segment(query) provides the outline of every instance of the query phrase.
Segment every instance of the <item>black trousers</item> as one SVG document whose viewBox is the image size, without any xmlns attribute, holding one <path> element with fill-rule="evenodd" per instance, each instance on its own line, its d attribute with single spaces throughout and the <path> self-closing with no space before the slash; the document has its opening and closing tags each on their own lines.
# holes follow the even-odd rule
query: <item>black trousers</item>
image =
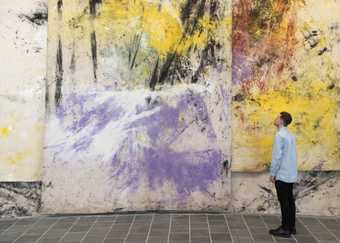
<svg viewBox="0 0 340 243">
<path fill-rule="evenodd" d="M 295 199 L 293 193 L 293 187 L 294 183 L 287 183 L 279 180 L 275 180 L 275 185 L 279 202 L 280 203 L 282 220 L 282 225 L 283 229 L 287 230 L 291 230 L 295 228 L 296 209 L 295 204 Z"/>
</svg>

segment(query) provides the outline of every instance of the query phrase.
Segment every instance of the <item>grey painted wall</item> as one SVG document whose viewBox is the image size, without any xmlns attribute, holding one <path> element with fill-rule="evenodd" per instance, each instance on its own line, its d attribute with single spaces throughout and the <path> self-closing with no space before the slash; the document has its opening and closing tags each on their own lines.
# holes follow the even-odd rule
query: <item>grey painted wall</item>
<svg viewBox="0 0 340 243">
<path fill-rule="evenodd" d="M 310 215 L 340 215 L 340 172 L 312 172 L 300 172 L 299 176 L 299 180 L 295 187 L 294 191 L 296 199 L 297 209 L 298 213 Z M 269 180 L 269 174 L 265 173 L 232 173 L 232 211 L 246 213 L 279 213 L 279 206 L 274 185 Z"/>
<path fill-rule="evenodd" d="M 37 214 L 39 210 L 40 206 L 41 198 L 41 182 L 2 182 L 0 185 L 0 217 L 10 217 L 29 216 L 33 216 Z"/>
<path fill-rule="evenodd" d="M 329 216 L 334 215 L 340 216 L 340 172 L 309 172 L 300 174 L 299 184 L 296 185 L 295 192 L 297 200 L 297 209 L 299 214 L 318 215 L 325 215 Z M 274 186 L 269 182 L 267 173 L 232 173 L 232 198 L 230 207 L 225 209 L 227 212 L 250 213 L 279 213 L 279 207 L 275 192 Z M 0 183 L 0 217 L 26 216 L 35 215 L 39 212 L 40 207 L 41 187 L 40 182 L 32 183 L 19 183 Z"/>
</svg>

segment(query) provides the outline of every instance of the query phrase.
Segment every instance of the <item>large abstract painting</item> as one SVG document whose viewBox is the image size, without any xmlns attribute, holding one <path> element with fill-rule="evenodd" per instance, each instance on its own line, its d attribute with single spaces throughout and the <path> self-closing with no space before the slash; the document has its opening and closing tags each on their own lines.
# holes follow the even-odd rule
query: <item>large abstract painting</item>
<svg viewBox="0 0 340 243">
<path fill-rule="evenodd" d="M 75 1 L 49 0 L 48 76 L 46 94 L 47 126 L 46 124 L 43 204 L 45 211 L 54 212 L 90 212 L 137 209 L 164 209 L 221 208 L 228 204 L 229 180 L 227 171 L 230 158 L 230 121 L 231 47 L 231 1 L 219 0 L 178 0 L 174 1 L 164 0 L 105 0 Z"/>
<path fill-rule="evenodd" d="M 0 9 L 0 50 L 1 54 L 0 63 L 0 70 L 1 74 L 0 81 L 0 181 L 36 181 L 41 179 L 42 158 L 43 152 L 44 112 L 44 94 L 46 66 L 47 22 L 47 2 L 43 0 L 36 0 L 26 1 L 15 0 L 11 1 L 2 1 Z"/>
<path fill-rule="evenodd" d="M 266 169 L 270 162 L 272 140 L 275 132 L 273 121 L 280 111 L 287 111 L 293 114 L 294 123 L 291 129 L 297 135 L 299 166 L 299 170 L 340 170 L 340 118 L 339 114 L 340 104 L 340 2 L 335 0 L 318 1 L 314 0 L 296 0 L 292 1 L 278 0 L 271 1 L 249 0 L 235 0 L 233 6 L 233 62 L 232 66 L 233 78 L 233 171 L 260 171 Z"/>
</svg>

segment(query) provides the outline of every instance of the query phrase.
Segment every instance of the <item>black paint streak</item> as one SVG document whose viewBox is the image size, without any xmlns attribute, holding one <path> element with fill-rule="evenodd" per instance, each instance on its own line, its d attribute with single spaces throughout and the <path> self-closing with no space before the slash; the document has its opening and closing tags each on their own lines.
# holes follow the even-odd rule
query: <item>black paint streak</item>
<svg viewBox="0 0 340 243">
<path fill-rule="evenodd" d="M 55 100 L 55 105 L 58 106 L 60 104 L 62 96 L 62 91 L 63 73 L 63 65 L 62 48 L 62 44 L 60 39 L 59 37 L 58 47 L 56 57 L 56 81 Z"/>
<path fill-rule="evenodd" d="M 223 169 L 226 175 L 228 175 L 229 170 L 230 168 L 230 164 L 228 160 L 224 160 L 226 161 L 223 161 Z M 202 133 L 205 129 L 203 129 L 205 128 L 201 129 Z"/>
<path fill-rule="evenodd" d="M 310 45 L 311 49 L 315 48 L 318 44 L 320 42 L 311 42 Z"/>
<path fill-rule="evenodd" d="M 206 46 L 201 50 L 194 45 L 188 48 L 188 52 L 181 55 L 175 52 L 169 53 L 161 63 L 157 60 L 157 69 L 159 72 L 155 73 L 155 69 L 151 75 L 149 85 L 151 89 L 155 88 L 157 84 L 161 84 L 168 83 L 173 85 L 184 80 L 193 83 L 199 82 L 203 76 L 208 66 L 212 65 L 217 68 L 219 64 L 223 65 L 224 59 L 218 58 L 216 55 L 216 51 L 220 49 L 221 45 L 218 41 L 214 40 L 214 37 L 208 33 L 209 37 Z M 181 7 L 181 13 L 180 17 L 184 31 L 184 32 L 178 44 L 180 45 L 194 34 L 198 34 L 204 31 L 199 24 L 200 19 L 204 17 L 206 11 L 208 11 L 210 18 L 214 21 L 220 18 L 218 11 L 219 9 L 219 4 L 217 0 L 186 0 L 184 4 Z M 192 55 L 189 53 L 195 53 L 200 59 L 200 63 L 198 69 L 193 71 L 193 66 L 187 55 Z M 132 54 L 129 52 L 129 60 L 132 60 Z M 173 49 L 176 50 L 176 45 Z"/>
<path fill-rule="evenodd" d="M 321 119 L 317 119 L 314 124 L 313 127 L 315 129 L 321 128 L 320 127 Z"/>
<path fill-rule="evenodd" d="M 259 187 L 266 192 L 270 194 L 274 194 L 272 190 L 266 187 L 260 185 Z"/>
<path fill-rule="evenodd" d="M 181 17 L 181 21 L 184 22 L 188 19 L 189 19 L 192 12 L 192 10 L 194 6 L 197 2 L 197 0 L 191 0 L 193 1 L 188 0 L 182 9 L 180 19 Z"/>
<path fill-rule="evenodd" d="M 191 82 L 193 83 L 197 83 L 203 75 L 205 70 L 208 66 L 212 66 L 216 68 L 218 64 L 222 64 L 223 66 L 224 59 L 218 58 L 216 55 L 216 50 L 218 50 L 222 47 L 220 43 L 213 38 L 213 36 L 208 33 L 208 42 L 205 48 L 202 50 L 200 58 L 200 64 L 199 66 L 192 77 Z M 209 9 L 209 15 L 212 21 L 213 20 L 218 20 L 220 17 L 218 13 L 219 5 L 218 1 L 214 0 L 212 0 L 208 2 L 210 2 Z M 202 18 L 204 16 L 204 12 L 206 3 L 206 1 L 202 1 L 198 8 L 196 17 L 197 21 L 194 24 L 195 29 L 198 22 L 198 19 Z"/>
<path fill-rule="evenodd" d="M 241 102 L 245 100 L 245 96 L 243 94 L 239 93 L 240 94 L 236 94 L 233 98 L 232 97 L 233 101 L 237 102 Z"/>
<path fill-rule="evenodd" d="M 211 40 L 202 52 L 202 54 L 199 67 L 197 69 L 192 78 L 192 83 L 197 83 L 200 77 L 204 71 L 205 67 L 211 65 L 211 64 L 216 65 L 215 50 L 215 45 L 214 40 Z"/>
<path fill-rule="evenodd" d="M 183 24 L 184 28 L 185 35 L 192 35 L 196 30 L 199 19 L 203 17 L 206 3 L 206 0 L 202 0 L 200 1 L 196 0 L 192 1 L 193 0 L 188 0 L 182 9 L 181 20 Z"/>
<path fill-rule="evenodd" d="M 133 69 L 140 46 L 141 42 L 141 38 L 142 36 L 137 34 L 134 38 L 132 47 L 133 48 L 129 49 L 129 55 L 130 69 Z M 133 58 L 132 56 L 132 52 L 134 52 L 133 54 Z"/>
<path fill-rule="evenodd" d="M 91 34 L 91 50 L 92 58 L 93 70 L 94 78 L 94 82 L 97 82 L 97 65 L 98 67 L 97 60 L 97 49 L 96 34 L 94 30 Z"/>
<path fill-rule="evenodd" d="M 320 41 L 319 34 L 320 36 L 320 31 L 318 30 L 313 30 L 309 32 L 305 35 L 305 40 L 308 44 L 310 48 L 311 49 L 315 48 L 319 43 Z"/>
<path fill-rule="evenodd" d="M 96 7 L 97 5 L 102 3 L 102 0 L 89 0 L 90 12 L 91 16 L 94 16 L 92 17 L 96 16 Z"/>
<path fill-rule="evenodd" d="M 93 69 L 94 81 L 96 84 L 97 80 L 97 70 L 98 66 L 97 55 L 97 46 L 96 33 L 94 29 L 93 24 L 92 26 L 93 30 L 90 37 L 91 47 L 91 52 Z M 102 0 L 89 0 L 89 9 L 91 17 L 93 18 L 95 17 L 97 13 L 96 12 L 97 5 L 102 3 Z"/>
<path fill-rule="evenodd" d="M 206 0 L 202 0 L 200 4 L 198 6 L 196 15 L 193 22 L 192 31 L 190 34 L 194 34 L 193 33 L 197 27 L 197 26 L 199 19 L 201 19 L 204 15 L 205 10 Z"/>
<path fill-rule="evenodd" d="M 145 98 L 145 100 L 148 106 L 151 102 L 152 98 L 149 96 Z"/>
<path fill-rule="evenodd" d="M 296 187 L 295 196 L 297 198 L 301 198 L 305 197 L 309 195 L 318 189 L 318 187 L 325 184 L 334 178 L 339 177 L 339 176 L 340 175 L 335 172 L 312 171 L 307 175 L 302 178 L 301 179 Z"/>
<path fill-rule="evenodd" d="M 75 71 L 76 66 L 75 49 L 75 42 L 73 42 L 72 54 L 71 56 L 70 69 L 73 74 Z"/>
<path fill-rule="evenodd" d="M 162 66 L 160 70 L 160 73 L 158 82 L 162 85 L 168 76 L 170 68 L 175 59 L 176 59 L 177 55 L 178 54 L 172 53 L 170 54 L 168 54 L 165 62 Z"/>
<path fill-rule="evenodd" d="M 331 84 L 326 88 L 330 90 L 335 88 L 335 84 L 333 83 Z"/>
<path fill-rule="evenodd" d="M 318 55 L 321 56 L 322 55 L 328 50 L 327 47 L 324 47 L 324 48 L 318 51 Z"/>
<path fill-rule="evenodd" d="M 46 23 L 48 19 L 48 15 L 47 12 L 35 12 L 37 13 L 32 13 L 34 14 L 30 16 L 28 15 L 20 15 L 20 18 L 24 18 L 26 19 L 33 24 L 40 26 L 45 24 Z"/>
<path fill-rule="evenodd" d="M 180 78 L 178 74 L 182 71 L 181 62 L 181 57 L 177 55 L 174 51 L 173 53 L 168 53 L 164 61 L 160 66 L 159 70 L 159 75 L 155 75 L 155 70 L 152 74 L 152 76 L 150 79 L 150 83 L 149 85 L 151 89 L 154 89 L 157 83 L 162 84 L 168 82 L 173 85 L 175 80 Z M 197 0 L 187 0 L 182 9 L 180 18 L 183 24 L 185 30 L 183 35 L 179 44 L 185 39 L 187 35 L 194 32 L 193 24 L 196 20 L 198 22 L 198 18 L 197 12 L 202 12 L 197 10 L 206 0 L 199 1 Z M 159 64 L 159 61 L 157 61 L 157 68 Z"/>
<path fill-rule="evenodd" d="M 61 13 L 63 6 L 63 0 L 58 0 L 57 5 L 58 13 Z"/>
<path fill-rule="evenodd" d="M 159 60 L 158 58 L 154 68 L 152 76 L 149 83 L 149 86 L 151 90 L 154 90 L 157 83 L 158 77 L 158 70 Z"/>
<path fill-rule="evenodd" d="M 45 77 L 45 108 L 47 112 L 48 114 L 49 112 L 49 108 L 48 110 L 49 106 L 49 100 L 50 102 L 49 97 L 49 86 L 48 81 Z"/>
<path fill-rule="evenodd" d="M 312 30 L 311 35 L 314 36 L 318 36 L 319 32 L 318 30 Z"/>
<path fill-rule="evenodd" d="M 219 8 L 219 4 L 218 1 L 211 1 L 210 4 L 210 9 L 209 7 L 210 15 L 212 18 L 213 19 L 218 19 L 219 17 L 217 13 Z"/>
</svg>

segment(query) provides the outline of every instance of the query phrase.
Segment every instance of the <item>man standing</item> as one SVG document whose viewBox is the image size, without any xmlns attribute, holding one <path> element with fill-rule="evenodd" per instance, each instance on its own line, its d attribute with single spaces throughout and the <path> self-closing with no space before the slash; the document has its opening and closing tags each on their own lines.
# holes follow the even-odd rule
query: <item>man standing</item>
<svg viewBox="0 0 340 243">
<path fill-rule="evenodd" d="M 272 154 L 272 161 L 270 171 L 270 179 L 275 185 L 281 209 L 281 218 L 282 216 L 281 226 L 276 229 L 270 230 L 269 233 L 276 236 L 289 238 L 292 234 L 296 234 L 295 221 L 296 214 L 295 201 L 293 194 L 293 186 L 297 179 L 297 158 L 295 137 L 289 132 L 287 127 L 292 121 L 292 116 L 286 112 L 281 112 L 274 123 L 278 130 L 275 137 Z"/>
</svg>

